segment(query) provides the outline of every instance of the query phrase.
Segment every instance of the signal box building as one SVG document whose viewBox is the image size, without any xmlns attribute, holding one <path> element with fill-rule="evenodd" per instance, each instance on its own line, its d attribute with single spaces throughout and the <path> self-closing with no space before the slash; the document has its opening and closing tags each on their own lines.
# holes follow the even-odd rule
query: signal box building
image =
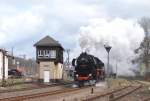
<svg viewBox="0 0 150 101">
<path fill-rule="evenodd" d="M 58 81 L 62 79 L 63 71 L 63 50 L 64 50 L 60 43 L 49 36 L 46 36 L 35 44 L 34 45 L 36 48 L 36 58 L 38 65 L 38 69 L 39 75 L 38 75 L 40 83 L 41 82 L 51 82 Z"/>
</svg>

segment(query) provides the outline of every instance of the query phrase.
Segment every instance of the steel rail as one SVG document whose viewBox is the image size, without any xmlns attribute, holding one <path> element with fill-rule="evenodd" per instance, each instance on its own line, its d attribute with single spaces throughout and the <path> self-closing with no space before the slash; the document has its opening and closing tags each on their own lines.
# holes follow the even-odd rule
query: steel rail
<svg viewBox="0 0 150 101">
<path fill-rule="evenodd" d="M 110 95 L 117 92 L 121 91 L 130 87 L 132 86 L 127 86 L 116 90 L 115 90 L 108 92 L 107 92 L 103 94 L 92 97 L 87 99 L 81 101 L 92 101 L 100 98 L 103 97 Z"/>
<path fill-rule="evenodd" d="M 0 101 L 20 101 L 32 99 L 42 97 L 50 96 L 59 94 L 71 92 L 80 90 L 82 89 L 76 88 L 71 89 L 73 88 L 68 88 L 66 89 L 65 89 L 53 91 L 40 93 L 35 94 L 25 95 L 13 97 L 0 99 Z M 83 89 L 90 88 L 88 87 L 83 87 L 85 88 L 81 88 Z"/>
<path fill-rule="evenodd" d="M 25 91 L 36 90 L 44 88 L 50 88 L 60 86 L 66 86 L 74 83 L 63 83 L 61 84 L 57 84 L 47 85 L 37 84 L 39 85 L 36 85 L 40 87 L 27 88 L 20 89 L 16 89 L 8 90 L 0 91 L 0 94 L 5 93 L 19 92 Z"/>
<path fill-rule="evenodd" d="M 142 101 L 150 101 L 150 97 L 148 97 L 141 100 Z"/>
<path fill-rule="evenodd" d="M 111 101 L 116 101 L 125 97 L 126 96 L 127 96 L 141 88 L 143 86 L 139 85 L 141 86 L 136 87 L 133 89 L 124 94 L 122 94 L 119 96 L 112 99 L 109 100 Z"/>
</svg>

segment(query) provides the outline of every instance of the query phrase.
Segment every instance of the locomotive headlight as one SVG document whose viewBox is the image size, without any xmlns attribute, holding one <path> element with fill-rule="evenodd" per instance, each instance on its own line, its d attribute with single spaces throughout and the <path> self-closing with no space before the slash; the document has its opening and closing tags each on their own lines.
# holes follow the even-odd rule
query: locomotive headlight
<svg viewBox="0 0 150 101">
<path fill-rule="evenodd" d="M 77 77 L 80 75 L 76 74 L 76 78 Z"/>
<path fill-rule="evenodd" d="M 89 76 L 92 76 L 92 74 L 89 74 Z"/>
</svg>

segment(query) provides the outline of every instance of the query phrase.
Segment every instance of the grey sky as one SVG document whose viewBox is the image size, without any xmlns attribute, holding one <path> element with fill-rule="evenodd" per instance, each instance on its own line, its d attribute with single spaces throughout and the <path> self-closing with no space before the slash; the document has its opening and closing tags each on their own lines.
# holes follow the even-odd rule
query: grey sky
<svg viewBox="0 0 150 101">
<path fill-rule="evenodd" d="M 45 35 L 49 35 L 56 39 L 57 40 L 61 42 L 65 49 L 66 48 L 74 48 L 76 42 L 75 38 L 78 34 L 81 26 L 86 25 L 89 20 L 96 18 L 104 18 L 108 19 L 119 18 L 136 20 L 141 18 L 141 17 L 145 16 L 149 17 L 150 15 L 150 1 L 148 0 L 0 0 L 0 47 L 3 47 L 9 50 L 11 50 L 12 45 L 13 46 L 17 55 L 21 54 L 25 54 L 29 56 L 30 57 L 34 57 L 34 49 L 33 44 L 41 38 L 45 36 Z"/>
</svg>

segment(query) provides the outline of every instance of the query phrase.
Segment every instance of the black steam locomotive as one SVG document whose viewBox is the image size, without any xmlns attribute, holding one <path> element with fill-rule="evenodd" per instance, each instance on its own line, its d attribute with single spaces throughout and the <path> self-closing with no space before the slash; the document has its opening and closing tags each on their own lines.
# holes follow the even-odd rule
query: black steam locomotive
<svg viewBox="0 0 150 101">
<path fill-rule="evenodd" d="M 94 84 L 99 81 L 102 80 L 104 80 L 105 76 L 104 65 L 104 63 L 96 57 L 95 57 L 92 55 L 90 55 L 85 52 L 83 53 L 81 53 L 79 57 L 77 59 L 73 59 L 72 64 L 75 67 L 74 80 L 77 81 L 79 87 L 84 86 L 85 81 L 86 82 L 89 82 L 90 84 L 91 81 L 95 83 Z M 93 86 L 93 83 L 92 84 Z"/>
</svg>

